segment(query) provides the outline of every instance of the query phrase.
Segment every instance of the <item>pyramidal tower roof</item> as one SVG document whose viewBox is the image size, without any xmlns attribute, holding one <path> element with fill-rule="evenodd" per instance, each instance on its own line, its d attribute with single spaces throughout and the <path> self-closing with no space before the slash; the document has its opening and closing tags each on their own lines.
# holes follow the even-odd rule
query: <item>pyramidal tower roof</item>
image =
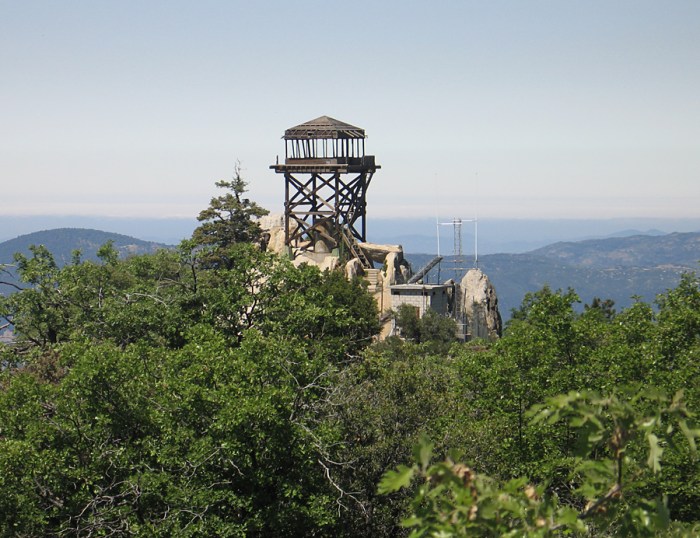
<svg viewBox="0 0 700 538">
<path fill-rule="evenodd" d="M 327 116 L 323 116 L 290 128 L 286 130 L 283 138 L 287 140 L 302 139 L 361 139 L 365 138 L 365 133 L 364 129 L 343 122 Z"/>
</svg>

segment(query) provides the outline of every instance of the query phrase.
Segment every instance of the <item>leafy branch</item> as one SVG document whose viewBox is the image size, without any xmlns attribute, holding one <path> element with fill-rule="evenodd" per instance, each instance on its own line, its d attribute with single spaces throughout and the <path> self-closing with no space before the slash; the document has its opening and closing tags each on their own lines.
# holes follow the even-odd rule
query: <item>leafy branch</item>
<svg viewBox="0 0 700 538">
<path fill-rule="evenodd" d="M 674 448 L 673 433 L 680 430 L 694 457 L 700 430 L 689 425 L 691 414 L 684 403 L 682 390 L 669 400 L 661 391 L 647 388 L 634 391 L 627 389 L 620 395 L 602 396 L 593 392 L 575 392 L 550 398 L 544 404 L 535 406 L 529 412 L 532 424 L 566 422 L 578 433 L 577 457 L 571 471 L 572 479 L 579 483 L 576 492 L 587 501 L 583 509 L 563 504 L 555 493 L 547 491 L 546 485 L 533 485 L 525 478 L 517 478 L 502 484 L 463 465 L 453 455 L 442 462 L 431 464 L 433 446 L 424 438 L 415 450 L 413 466 L 401 466 L 385 474 L 379 485 L 379 492 L 386 494 L 410 487 L 415 480 L 421 481 L 414 496 L 411 515 L 403 521 L 403 525 L 413 529 L 411 536 L 549 536 L 561 531 L 586 532 L 589 521 L 604 529 L 616 524 L 616 533 L 636 536 L 649 535 L 668 527 L 669 517 L 665 498 L 651 500 L 632 493 L 633 486 L 640 489 L 645 483 L 641 472 L 634 472 L 634 486 L 624 466 L 643 467 L 653 474 L 660 472 L 665 445 Z M 641 464 L 633 459 L 633 445 L 643 442 L 645 459 Z"/>
</svg>

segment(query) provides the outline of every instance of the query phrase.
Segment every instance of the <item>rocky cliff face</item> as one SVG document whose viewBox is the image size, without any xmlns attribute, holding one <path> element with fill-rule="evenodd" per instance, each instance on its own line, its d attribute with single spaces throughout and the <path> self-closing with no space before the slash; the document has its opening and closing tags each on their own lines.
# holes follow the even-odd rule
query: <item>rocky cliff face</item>
<svg viewBox="0 0 700 538">
<path fill-rule="evenodd" d="M 498 300 L 495 289 L 487 277 L 481 270 L 475 268 L 469 270 L 462 279 L 460 283 L 460 307 L 465 320 L 466 339 L 482 338 L 491 339 L 500 337 L 502 332 L 502 322 L 500 313 L 498 309 Z"/>
<path fill-rule="evenodd" d="M 347 262 L 344 267 L 346 275 L 349 279 L 358 276 L 368 279 L 369 285 L 369 290 L 373 295 L 382 314 L 389 309 L 391 304 L 390 286 L 394 284 L 404 284 L 411 275 L 410 266 L 403 256 L 403 248 L 399 245 L 383 245 L 365 242 L 358 245 L 368 258 L 372 260 L 381 269 L 371 270 L 365 270 L 358 259 L 353 259 Z M 264 235 L 267 250 L 282 255 L 289 255 L 289 249 L 285 246 L 284 219 L 283 215 L 268 215 L 260 219 L 259 223 Z M 310 252 L 295 248 L 291 249 L 293 265 L 298 265 L 302 263 L 318 266 L 322 271 L 327 269 L 332 270 L 338 267 L 339 259 L 330 250 L 327 245 L 319 243 L 314 246 L 314 251 Z"/>
</svg>

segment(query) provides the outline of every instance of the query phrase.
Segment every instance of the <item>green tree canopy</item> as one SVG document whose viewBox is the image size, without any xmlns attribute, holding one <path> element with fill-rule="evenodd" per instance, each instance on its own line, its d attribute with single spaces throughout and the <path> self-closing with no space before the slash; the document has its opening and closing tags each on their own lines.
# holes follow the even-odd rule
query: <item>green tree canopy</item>
<svg viewBox="0 0 700 538">
<path fill-rule="evenodd" d="M 226 189 L 226 193 L 220 196 L 212 198 L 208 208 L 201 211 L 197 218 L 201 224 L 194 231 L 192 237 L 195 244 L 212 248 L 216 252 L 211 256 L 210 263 L 218 262 L 230 267 L 225 250 L 234 245 L 242 243 L 256 243 L 260 241 L 261 231 L 257 220 L 261 217 L 266 215 L 270 212 L 245 196 L 247 183 L 242 178 L 240 165 L 236 165 L 231 181 L 219 181 L 215 184 L 217 188 Z"/>
</svg>

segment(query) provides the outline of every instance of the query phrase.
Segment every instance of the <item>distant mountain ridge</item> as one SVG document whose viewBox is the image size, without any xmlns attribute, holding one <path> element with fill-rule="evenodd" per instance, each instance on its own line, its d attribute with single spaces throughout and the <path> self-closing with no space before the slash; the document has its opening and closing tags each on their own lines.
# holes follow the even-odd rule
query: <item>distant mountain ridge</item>
<svg viewBox="0 0 700 538">
<path fill-rule="evenodd" d="M 651 303 L 659 293 L 676 286 L 682 273 L 700 270 L 700 232 L 659 235 L 639 235 L 556 243 L 522 254 L 493 254 L 480 257 L 478 265 L 488 276 L 496 288 L 503 319 L 509 319 L 511 309 L 519 307 L 525 293 L 537 291 L 547 284 L 554 289 L 574 288 L 584 303 L 590 303 L 594 296 L 614 300 L 618 308 L 628 307 L 637 296 Z M 416 271 L 433 256 L 425 254 L 406 254 Z M 442 263 L 441 280 L 454 277 L 450 256 Z M 429 276 L 434 282 L 438 275 L 434 269 Z M 469 266 L 474 263 L 465 256 Z"/>
<path fill-rule="evenodd" d="M 67 228 L 78 229 L 106 230 L 132 237 L 137 237 L 143 240 L 166 244 L 176 244 L 184 238 L 191 236 L 192 232 L 199 224 L 195 217 L 183 218 L 174 217 L 170 218 L 124 218 L 104 216 L 91 216 L 67 215 L 63 216 L 41 215 L 12 215 L 0 215 L 0 242 L 41 230 L 50 230 Z"/>
<path fill-rule="evenodd" d="M 479 266 L 490 278 L 497 290 L 501 312 L 505 319 L 509 318 L 511 309 L 519 307 L 525 293 L 539 290 L 546 284 L 555 289 L 573 287 L 585 303 L 596 297 L 613 299 L 619 308 L 630 306 L 635 295 L 650 303 L 660 293 L 677 285 L 682 273 L 700 269 L 700 231 L 659 235 L 638 235 L 556 243 L 525 253 L 484 255 L 479 260 Z M 80 249 L 84 260 L 95 260 L 98 247 L 111 240 L 122 256 L 149 253 L 162 248 L 173 248 L 166 244 L 141 240 L 130 236 L 91 229 L 77 228 L 57 228 L 28 234 L 0 243 L 0 264 L 12 264 L 14 252 L 29 253 L 28 246 L 42 244 L 51 251 L 60 266 L 71 262 L 73 249 Z M 416 272 L 434 255 L 406 253 Z M 442 263 L 440 277 L 441 282 L 455 276 L 449 255 Z M 428 274 L 428 282 L 437 281 L 437 269 Z M 465 255 L 463 266 L 473 266 L 471 258 Z"/>
<path fill-rule="evenodd" d="M 656 267 L 665 266 L 695 268 L 700 258 L 700 233 L 672 233 L 660 236 L 639 235 L 572 242 L 560 242 L 531 251 L 529 254 L 559 261 L 577 266 L 602 268 L 619 267 Z"/>
<path fill-rule="evenodd" d="M 624 218 L 602 219 L 516 219 L 479 217 L 478 227 L 479 249 L 480 254 L 523 253 L 561 241 L 574 241 L 634 235 L 656 235 L 674 232 L 700 232 L 700 218 Z M 39 230 L 74 228 L 105 230 L 166 244 L 178 244 L 182 238 L 189 237 L 199 224 L 195 217 L 122 217 L 66 215 L 62 216 L 40 215 L 0 215 L 0 242 Z M 437 247 L 436 226 L 436 217 L 390 217 L 373 214 L 368 223 L 368 241 L 383 244 L 402 244 L 406 253 L 434 253 Z M 473 225 L 465 222 L 463 228 L 464 252 L 473 252 Z M 452 244 L 452 229 L 442 226 L 440 230 L 443 247 Z"/>
<path fill-rule="evenodd" d="M 593 239 L 602 239 L 613 238 L 620 237 L 618 238 L 627 237 L 640 235 L 647 236 L 656 236 L 667 235 L 668 233 L 661 230 L 655 229 L 651 229 L 644 231 L 633 229 L 628 229 L 624 230 L 621 230 L 611 234 L 608 234 L 604 236 L 580 238 L 580 241 L 584 240 Z"/>
<path fill-rule="evenodd" d="M 53 255 L 58 265 L 70 263 L 73 251 L 77 249 L 81 251 L 81 259 L 86 260 L 97 260 L 97 250 L 108 241 L 112 241 L 114 246 L 122 256 L 150 253 L 163 248 L 173 248 L 169 245 L 138 239 L 130 236 L 93 229 L 75 228 L 60 228 L 49 230 L 44 230 L 20 236 L 0 243 L 0 264 L 9 264 L 13 262 L 14 253 L 20 252 L 26 255 L 30 253 L 29 249 L 30 245 L 44 245 Z"/>
<path fill-rule="evenodd" d="M 530 219 L 478 218 L 478 250 L 480 254 L 524 253 L 562 241 L 577 241 L 639 235 L 663 235 L 673 232 L 700 232 L 700 219 L 664 219 L 642 218 L 596 219 Z M 433 253 L 437 251 L 437 233 L 439 229 L 443 254 L 451 250 L 453 239 L 453 228 L 446 226 L 435 227 L 437 219 L 404 218 L 396 219 L 373 218 L 368 226 L 369 242 L 403 245 L 405 253 Z M 476 233 L 476 224 L 472 222 L 462 222 L 462 240 L 464 253 L 473 253 Z M 443 223 L 451 219 L 438 219 Z"/>
</svg>

